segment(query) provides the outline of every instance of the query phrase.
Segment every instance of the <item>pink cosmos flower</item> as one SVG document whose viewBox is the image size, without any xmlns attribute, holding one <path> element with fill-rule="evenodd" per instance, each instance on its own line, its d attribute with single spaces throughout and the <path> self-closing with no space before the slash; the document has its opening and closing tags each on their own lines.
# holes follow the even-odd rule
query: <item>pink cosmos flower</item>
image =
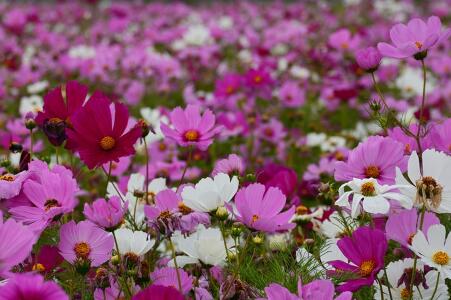
<svg viewBox="0 0 451 300">
<path fill-rule="evenodd" d="M 108 201 L 102 198 L 97 199 L 90 205 L 87 203 L 85 203 L 83 212 L 85 216 L 88 220 L 101 227 L 109 231 L 113 231 L 122 223 L 124 215 L 128 209 L 128 200 L 123 204 L 120 198 L 116 196 L 112 196 Z"/>
<path fill-rule="evenodd" d="M 231 154 L 225 159 L 223 159 L 216 161 L 215 166 L 212 172 L 213 177 L 220 173 L 224 173 L 230 175 L 242 175 L 245 169 L 244 164 L 240 156 L 239 156 L 235 154 Z"/>
<path fill-rule="evenodd" d="M 3 215 L 0 210 L 0 277 L 9 277 L 11 268 L 26 259 L 30 254 L 33 246 L 36 240 L 36 236 L 28 227 L 16 222 L 11 218 L 4 222 L 3 221 Z"/>
<path fill-rule="evenodd" d="M 178 283 L 177 272 L 175 268 L 169 267 L 158 269 L 151 273 L 150 277 L 154 285 L 159 285 L 169 287 L 178 287 Z M 180 276 L 180 280 L 183 294 L 187 294 L 192 288 L 193 284 L 193 277 L 186 272 L 182 269 L 178 270 Z"/>
<path fill-rule="evenodd" d="M 194 146 L 202 150 L 206 150 L 213 141 L 214 136 L 218 134 L 222 130 L 222 126 L 215 126 L 215 116 L 210 110 L 206 109 L 202 116 L 200 114 L 200 107 L 196 105 L 188 105 L 185 110 L 179 107 L 175 108 L 170 114 L 170 119 L 174 128 L 170 128 L 167 124 L 161 123 L 161 130 L 165 136 L 175 141 L 180 145 L 185 147 L 188 146 Z"/>
<path fill-rule="evenodd" d="M 100 93 L 93 95 L 88 103 L 73 116 L 72 121 L 73 129 L 68 131 L 69 138 L 75 141 L 76 145 L 75 149 L 80 155 L 81 160 L 91 169 L 113 161 L 118 162 L 120 157 L 131 155 L 135 153 L 134 144 L 140 138 L 142 133 L 140 127 L 136 125 L 125 133 L 129 120 L 129 114 L 126 106 L 120 103 L 114 103 L 114 116 L 111 108 L 111 104 L 110 100 Z"/>
<path fill-rule="evenodd" d="M 61 287 L 56 283 L 52 281 L 45 281 L 43 276 L 34 274 L 27 273 L 23 274 L 19 274 L 8 280 L 6 284 L 0 287 L 0 300 L 9 300 L 34 299 L 69 300 L 69 298 Z"/>
<path fill-rule="evenodd" d="M 279 97 L 285 107 L 298 107 L 302 106 L 305 102 L 305 91 L 300 88 L 298 83 L 294 81 L 286 81 L 282 86 L 280 89 L 279 93 Z"/>
<path fill-rule="evenodd" d="M 395 180 L 395 168 L 398 167 L 404 171 L 407 162 L 404 156 L 404 146 L 400 143 L 392 139 L 379 136 L 373 136 L 368 138 L 365 142 L 360 143 L 357 147 L 350 151 L 347 162 L 337 161 L 335 167 L 335 179 L 338 181 L 349 181 L 355 178 L 363 179 L 366 178 L 376 178 L 380 184 L 393 184 Z"/>
<path fill-rule="evenodd" d="M 67 139 L 66 128 L 71 127 L 71 118 L 83 105 L 86 99 L 88 88 L 85 86 L 75 81 L 69 81 L 64 85 L 56 88 L 52 90 L 44 96 L 44 102 L 43 111 L 38 113 L 35 119 L 37 124 L 42 127 L 50 142 L 54 145 L 59 146 Z M 63 97 L 63 90 L 65 95 Z"/>
<path fill-rule="evenodd" d="M 242 81 L 242 77 L 238 74 L 231 73 L 225 75 L 220 79 L 217 80 L 215 84 L 215 91 L 214 93 L 216 97 L 221 98 L 226 98 L 238 92 L 241 87 Z"/>
<path fill-rule="evenodd" d="M 334 48 L 340 50 L 353 50 L 357 48 L 359 44 L 360 40 L 357 36 L 352 37 L 351 32 L 347 29 L 341 29 L 331 34 L 328 41 L 329 45 Z"/>
<path fill-rule="evenodd" d="M 334 284 L 329 280 L 323 280 L 319 279 L 311 282 L 303 286 L 301 279 L 299 279 L 298 284 L 298 295 L 293 294 L 286 288 L 278 284 L 273 283 L 264 289 L 267 297 L 260 300 L 277 300 L 281 299 L 288 300 L 306 300 L 310 299 L 333 300 L 352 300 L 352 292 L 345 292 L 338 296 L 339 297 L 334 298 L 335 291 Z"/>
<path fill-rule="evenodd" d="M 16 196 L 20 193 L 22 186 L 23 182 L 28 178 L 28 172 L 23 171 L 17 174 L 13 174 L 7 173 L 0 175 L 0 199 L 9 199 Z"/>
<path fill-rule="evenodd" d="M 403 210 L 398 213 L 394 213 L 390 215 L 386 223 L 385 228 L 386 233 L 388 238 L 395 241 L 399 242 L 403 246 L 407 248 L 411 246 L 412 240 L 418 230 L 417 227 L 418 217 L 419 219 L 418 211 L 414 208 L 410 210 Z M 422 231 L 427 234 L 429 227 L 435 224 L 440 224 L 440 220 L 438 218 L 435 214 L 430 212 L 426 212 L 424 216 L 424 220 L 423 227 Z"/>
<path fill-rule="evenodd" d="M 383 42 L 377 44 L 377 46 L 380 52 L 383 56 L 395 58 L 405 58 L 413 56 L 417 59 L 422 59 L 426 56 L 429 49 L 437 45 L 448 38 L 451 31 L 450 29 L 442 30 L 442 25 L 440 19 L 436 16 L 432 16 L 428 18 L 427 23 L 420 19 L 416 18 L 409 21 L 407 25 L 402 24 L 398 24 L 392 27 L 390 31 L 390 37 L 394 46 Z"/>
<path fill-rule="evenodd" d="M 114 240 L 112 235 L 106 232 L 89 221 L 82 221 L 77 224 L 73 221 L 70 222 L 63 225 L 60 230 L 60 240 L 58 247 L 62 256 L 69 262 L 73 264 L 81 262 L 89 262 L 90 266 L 96 267 L 109 260 L 114 246 Z"/>
<path fill-rule="evenodd" d="M 358 50 L 355 54 L 355 58 L 357 63 L 359 67 L 366 71 L 370 72 L 374 72 L 378 67 L 382 58 L 381 54 L 379 52 L 376 48 L 372 47 L 362 49 Z"/>
<path fill-rule="evenodd" d="M 45 179 L 40 182 L 32 180 L 27 180 L 23 185 L 23 191 L 30 204 L 26 206 L 24 205 L 13 207 L 8 211 L 16 220 L 21 221 L 30 226 L 34 231 L 39 232 L 43 230 L 47 225 L 58 217 L 62 215 L 73 211 L 78 202 L 74 195 L 78 192 L 78 187 L 76 181 L 71 177 L 67 176 L 44 169 L 40 175 Z"/>
<path fill-rule="evenodd" d="M 359 228 L 353 232 L 352 237 L 347 236 L 340 239 L 337 243 L 338 247 L 351 263 L 345 263 L 344 261 L 338 260 L 327 262 L 337 270 L 338 274 L 342 274 L 342 272 L 350 272 L 354 277 L 338 287 L 337 291 L 355 291 L 364 286 L 372 285 L 378 272 L 384 267 L 384 258 L 388 245 L 384 232 L 380 230 L 365 226 Z"/>
<path fill-rule="evenodd" d="M 394 140 L 404 145 L 404 155 L 410 156 L 413 150 L 418 152 L 418 146 L 416 140 L 412 137 L 405 134 L 401 128 L 396 127 L 388 130 L 388 136 Z M 432 137 L 435 130 L 430 133 L 420 140 L 422 150 L 430 149 L 432 144 L 434 139 Z M 415 122 L 409 125 L 409 130 L 415 134 L 417 132 L 418 126 Z"/>
<path fill-rule="evenodd" d="M 184 296 L 174 287 L 167 287 L 160 285 L 156 285 L 152 284 L 135 295 L 133 296 L 132 300 L 185 300 Z"/>
<path fill-rule="evenodd" d="M 451 155 L 451 119 L 447 119 L 446 121 L 441 124 L 434 126 L 434 131 L 432 135 L 433 136 L 432 140 L 434 145 L 437 150 L 443 151 L 448 154 Z"/>
<path fill-rule="evenodd" d="M 281 212 L 286 203 L 286 197 L 279 188 L 269 187 L 267 190 L 263 184 L 255 183 L 239 190 L 235 197 L 235 201 L 236 209 L 235 213 L 237 220 L 241 222 L 250 228 L 257 230 L 271 233 L 275 232 L 288 230 L 295 227 L 295 223 L 290 223 L 290 219 L 293 217 L 295 210 L 294 206 L 282 213 Z"/>
<path fill-rule="evenodd" d="M 259 137 L 262 139 L 275 144 L 280 144 L 286 135 L 286 133 L 283 124 L 278 120 L 274 118 L 270 118 L 269 122 L 261 124 L 257 132 Z"/>
</svg>

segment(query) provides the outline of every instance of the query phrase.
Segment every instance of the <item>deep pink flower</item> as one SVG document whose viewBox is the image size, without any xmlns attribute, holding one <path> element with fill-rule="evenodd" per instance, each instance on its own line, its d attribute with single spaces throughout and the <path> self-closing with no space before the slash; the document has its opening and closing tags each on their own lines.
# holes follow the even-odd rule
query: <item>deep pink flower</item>
<svg viewBox="0 0 451 300">
<path fill-rule="evenodd" d="M 427 54 L 428 50 L 448 38 L 451 31 L 450 29 L 442 30 L 442 25 L 440 19 L 435 16 L 430 16 L 426 24 L 422 19 L 415 18 L 409 21 L 407 25 L 403 24 L 398 24 L 392 27 L 390 31 L 390 37 L 394 46 L 383 42 L 377 44 L 377 46 L 380 52 L 383 56 L 395 58 L 405 58 L 413 56 L 418 59 L 424 58 Z"/>
<path fill-rule="evenodd" d="M 255 183 L 239 190 L 235 197 L 236 212 L 235 212 L 237 220 L 241 222 L 250 228 L 260 231 L 269 232 L 285 231 L 295 227 L 295 223 L 290 223 L 290 219 L 293 217 L 295 210 L 294 205 L 286 211 L 281 213 L 286 203 L 286 197 L 279 188 L 269 187 L 267 190 L 263 184 Z"/>
<path fill-rule="evenodd" d="M 170 128 L 167 124 L 161 123 L 161 130 L 165 136 L 175 141 L 182 146 L 194 146 L 202 150 L 206 150 L 213 141 L 214 136 L 218 134 L 222 130 L 222 126 L 215 126 L 215 116 L 208 108 L 201 117 L 200 111 L 200 107 L 196 105 L 188 105 L 185 110 L 179 107 L 175 108 L 170 114 L 170 119 L 174 128 Z"/>
<path fill-rule="evenodd" d="M 410 156 L 410 154 L 414 151 L 418 152 L 418 146 L 416 141 L 414 137 L 409 136 L 405 134 L 401 128 L 396 127 L 388 130 L 388 136 L 394 140 L 404 145 L 404 155 Z M 433 143 L 432 133 L 435 133 L 435 130 L 429 134 L 422 138 L 420 142 L 423 151 L 430 148 Z M 418 129 L 418 125 L 415 123 L 409 124 L 409 131 L 416 133 Z"/>
<path fill-rule="evenodd" d="M 323 280 L 319 279 L 311 282 L 303 286 L 301 279 L 299 279 L 298 284 L 298 294 L 296 295 L 291 293 L 289 290 L 282 286 L 274 283 L 265 288 L 265 292 L 267 296 L 266 300 L 277 300 L 281 299 L 288 300 L 307 300 L 311 299 L 332 300 L 352 300 L 352 293 L 348 292 L 345 292 L 338 296 L 339 297 L 334 298 L 335 291 L 334 284 L 329 280 Z"/>
<path fill-rule="evenodd" d="M 133 296 L 132 300 L 184 300 L 184 297 L 176 288 L 172 287 L 167 287 L 159 285 L 151 285 L 146 288 L 142 290 L 134 296 Z"/>
<path fill-rule="evenodd" d="M 63 257 L 59 253 L 58 248 L 55 246 L 45 245 L 40 248 L 39 253 L 35 256 L 30 265 L 29 269 L 26 270 L 31 271 L 37 271 L 45 274 L 53 272 L 57 266 L 58 266 L 64 261 Z"/>
<path fill-rule="evenodd" d="M 178 287 L 178 283 L 177 272 L 175 268 L 169 267 L 158 269 L 151 273 L 150 277 L 154 285 L 158 285 L 170 287 Z M 180 268 L 178 271 L 180 276 L 180 280 L 183 293 L 186 294 L 192 289 L 193 283 L 193 277 L 186 272 Z"/>
<path fill-rule="evenodd" d="M 40 182 L 32 180 L 27 180 L 23 185 L 23 192 L 30 205 L 15 206 L 9 210 L 12 216 L 17 220 L 21 221 L 30 226 L 34 231 L 39 232 L 46 228 L 46 226 L 57 218 L 64 214 L 72 212 L 78 202 L 74 195 L 78 192 L 78 187 L 76 181 L 70 176 L 65 176 L 65 173 L 56 173 L 44 168 L 40 173 L 41 178 Z"/>
<path fill-rule="evenodd" d="M 417 225 L 419 217 L 417 210 L 414 208 L 410 210 L 403 210 L 398 213 L 394 213 L 390 215 L 386 223 L 385 228 L 386 234 L 389 239 L 396 241 L 406 248 L 408 248 L 411 244 L 414 235 L 418 232 Z M 436 224 L 440 224 L 440 220 L 438 218 L 435 214 L 430 212 L 426 212 L 424 216 L 424 220 L 422 232 L 427 233 L 430 226 Z"/>
<path fill-rule="evenodd" d="M 114 246 L 114 240 L 112 235 L 88 221 L 82 221 L 77 224 L 73 220 L 60 227 L 60 240 L 58 247 L 62 256 L 69 262 L 73 264 L 84 262 L 89 263 L 88 266 L 96 267 L 109 260 Z"/>
<path fill-rule="evenodd" d="M 44 96 L 44 102 L 43 111 L 38 113 L 35 119 L 37 124 L 43 129 L 51 143 L 57 146 L 61 145 L 67 139 L 66 128 L 71 127 L 71 118 L 83 105 L 86 99 L 88 88 L 85 86 L 75 81 L 68 81 L 66 85 L 61 86 L 54 89 Z M 68 140 L 69 146 L 74 146 Z M 63 97 L 63 90 L 65 95 Z"/>
<path fill-rule="evenodd" d="M 242 175 L 245 169 L 244 164 L 240 156 L 239 156 L 235 154 L 230 154 L 227 158 L 216 161 L 215 166 L 212 172 L 213 177 L 220 173 L 224 173 L 230 175 Z"/>
<path fill-rule="evenodd" d="M 267 188 L 272 187 L 276 187 L 280 189 L 286 196 L 290 196 L 295 193 L 297 186 L 298 178 L 296 172 L 292 169 L 285 166 L 272 163 L 266 165 L 261 169 L 257 173 L 257 182 L 264 184 Z"/>
<path fill-rule="evenodd" d="M 357 36 L 352 37 L 351 32 L 347 29 L 340 29 L 329 36 L 328 42 L 330 46 L 336 49 L 341 50 L 353 50 L 357 48 L 359 44 L 360 40 Z"/>
<path fill-rule="evenodd" d="M 93 95 L 88 103 L 73 116 L 72 121 L 73 129 L 68 131 L 69 138 L 74 140 L 76 144 L 75 150 L 80 154 L 80 157 L 90 169 L 94 168 L 113 161 L 118 162 L 120 157 L 128 156 L 135 153 L 134 144 L 141 136 L 141 127 L 137 125 L 133 126 L 130 130 L 125 133 L 129 120 L 129 114 L 126 106 L 120 103 L 114 103 L 114 116 L 111 108 L 111 104 L 110 100 L 100 93 Z"/>
<path fill-rule="evenodd" d="M 28 273 L 23 274 L 19 274 L 8 280 L 4 286 L 0 286 L 0 300 L 42 300 L 46 299 L 57 300 L 69 300 L 69 298 L 61 287 L 53 281 L 44 281 L 44 278 L 40 275 Z"/>
<path fill-rule="evenodd" d="M 26 259 L 30 254 L 33 246 L 36 240 L 36 236 L 28 227 L 16 222 L 12 219 L 9 219 L 5 222 L 3 222 L 3 215 L 0 210 L 0 277 L 9 277 L 11 268 Z"/>
<path fill-rule="evenodd" d="M 241 75 L 237 74 L 230 73 L 225 75 L 220 79 L 217 80 L 215 84 L 215 93 L 214 91 L 215 96 L 221 98 L 225 98 L 230 96 L 238 92 L 241 87 L 242 82 L 242 78 Z"/>
<path fill-rule="evenodd" d="M 109 231 L 113 230 L 122 223 L 124 215 L 128 209 L 128 200 L 123 204 L 120 198 L 116 196 L 112 196 L 108 201 L 102 198 L 97 199 L 90 205 L 87 203 L 85 203 L 83 212 L 86 218 L 95 224 Z"/>
<path fill-rule="evenodd" d="M 335 179 L 338 181 L 349 181 L 355 178 L 363 179 L 366 178 L 376 178 L 380 184 L 393 184 L 395 180 L 395 168 L 398 167 L 404 171 L 407 162 L 404 156 L 404 146 L 400 143 L 390 138 L 378 136 L 373 136 L 368 138 L 365 142 L 360 143 L 357 147 L 350 151 L 347 162 L 337 161 L 335 167 Z"/>
<path fill-rule="evenodd" d="M 338 260 L 327 262 L 337 270 L 338 274 L 349 272 L 356 276 L 339 286 L 337 290 L 341 292 L 346 291 L 355 291 L 364 286 L 369 286 L 373 284 L 377 274 L 384 266 L 384 258 L 388 245 L 384 232 L 377 229 L 372 229 L 367 226 L 363 226 L 354 231 L 351 237 L 347 236 L 340 239 L 337 244 L 342 253 L 351 262 L 346 264 L 344 261 Z"/>
<path fill-rule="evenodd" d="M 360 68 L 366 71 L 370 72 L 374 72 L 378 67 L 382 58 L 381 54 L 379 52 L 376 48 L 372 47 L 368 47 L 368 48 L 361 49 L 359 50 L 355 53 L 355 57 L 356 61 Z"/>
</svg>

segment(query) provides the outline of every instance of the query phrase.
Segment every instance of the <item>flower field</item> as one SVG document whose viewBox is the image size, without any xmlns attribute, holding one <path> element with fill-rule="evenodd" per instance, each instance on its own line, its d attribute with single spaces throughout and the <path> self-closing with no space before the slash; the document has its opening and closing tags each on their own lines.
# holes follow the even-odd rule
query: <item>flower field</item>
<svg viewBox="0 0 451 300">
<path fill-rule="evenodd" d="M 164 1 L 0 1 L 0 300 L 145 300 L 208 300 L 212 299 L 325 300 L 377 299 L 384 300 L 451 299 L 451 38 L 449 2 L 404 0 L 286 1 Z"/>
</svg>

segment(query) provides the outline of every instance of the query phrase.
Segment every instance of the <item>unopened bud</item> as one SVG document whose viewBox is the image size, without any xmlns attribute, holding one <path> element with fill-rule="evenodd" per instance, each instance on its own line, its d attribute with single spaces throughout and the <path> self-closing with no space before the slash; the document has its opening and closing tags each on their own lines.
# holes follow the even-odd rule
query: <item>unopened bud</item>
<svg viewBox="0 0 451 300">
<path fill-rule="evenodd" d="M 217 208 L 215 216 L 219 218 L 218 219 L 222 220 L 226 220 L 228 217 L 228 213 L 227 209 L 223 206 L 221 206 Z"/>
</svg>

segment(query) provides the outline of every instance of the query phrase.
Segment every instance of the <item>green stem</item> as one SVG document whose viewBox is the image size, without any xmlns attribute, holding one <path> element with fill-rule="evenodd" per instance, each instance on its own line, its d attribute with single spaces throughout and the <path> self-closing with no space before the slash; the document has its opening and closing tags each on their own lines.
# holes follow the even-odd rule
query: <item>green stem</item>
<svg viewBox="0 0 451 300">
<path fill-rule="evenodd" d="M 430 299 L 431 300 L 433 300 L 437 292 L 439 282 L 440 276 L 440 272 L 438 272 L 437 277 L 436 283 L 435 284 L 434 291 Z"/>
<path fill-rule="evenodd" d="M 104 198 L 105 197 L 107 196 L 108 184 L 110 180 L 112 168 L 112 161 L 110 161 L 109 165 L 109 169 L 107 174 L 107 178 L 105 186 Z"/>
<path fill-rule="evenodd" d="M 172 257 L 174 261 L 174 264 L 176 271 L 178 286 L 180 293 L 182 293 L 183 294 L 181 282 L 181 278 L 180 276 L 179 269 L 176 258 L 175 248 L 172 241 L 170 237 L 168 239 L 170 248 L 171 248 Z"/>
<path fill-rule="evenodd" d="M 229 255 L 229 251 L 227 246 L 225 233 L 224 228 L 224 222 L 221 221 L 220 224 L 220 230 L 222 235 L 224 246 L 226 252 L 227 260 L 230 256 Z"/>
<path fill-rule="evenodd" d="M 177 193 L 181 185 L 183 185 L 187 169 L 192 158 L 192 154 L 193 150 L 192 146 L 189 146 L 188 158 L 187 159 L 185 167 L 183 171 L 179 186 L 177 188 Z"/>
<path fill-rule="evenodd" d="M 423 77 L 423 79 L 422 100 L 420 109 L 418 127 L 415 140 L 416 140 L 417 145 L 418 149 L 418 154 L 421 174 L 423 174 L 422 153 L 421 138 L 420 136 L 421 130 L 425 122 L 423 122 L 425 104 L 426 102 L 426 83 L 427 79 L 426 74 L 426 66 L 423 58 L 421 61 L 422 65 Z"/>
<path fill-rule="evenodd" d="M 417 263 L 418 257 L 415 253 L 413 265 L 412 274 L 409 291 L 411 292 L 410 295 L 409 299 L 411 300 L 413 296 L 413 290 L 414 280 L 415 276 Z M 424 204 L 421 210 L 420 219 L 419 230 L 421 231 L 423 228 L 425 210 L 426 212 Z"/>
<path fill-rule="evenodd" d="M 378 284 L 379 284 L 381 296 L 381 300 L 384 300 L 384 294 L 382 285 L 380 280 L 378 278 L 377 280 Z"/>
<path fill-rule="evenodd" d="M 143 142 L 145 147 L 145 156 L 146 160 L 145 177 L 145 191 L 146 195 L 145 196 L 147 200 L 148 194 L 149 176 L 149 155 L 148 150 L 147 143 L 145 138 L 143 138 Z"/>
<path fill-rule="evenodd" d="M 33 131 L 34 130 L 30 129 L 30 149 L 29 153 L 30 157 L 30 161 L 32 160 L 33 152 Z"/>
<path fill-rule="evenodd" d="M 393 300 L 393 298 L 391 290 L 391 285 L 388 279 L 386 268 L 385 265 L 383 269 L 384 271 L 384 276 L 387 283 L 387 287 L 388 289 L 390 300 Z"/>
<path fill-rule="evenodd" d="M 55 147 L 56 162 L 58 165 L 59 163 L 59 147 Z"/>
</svg>

